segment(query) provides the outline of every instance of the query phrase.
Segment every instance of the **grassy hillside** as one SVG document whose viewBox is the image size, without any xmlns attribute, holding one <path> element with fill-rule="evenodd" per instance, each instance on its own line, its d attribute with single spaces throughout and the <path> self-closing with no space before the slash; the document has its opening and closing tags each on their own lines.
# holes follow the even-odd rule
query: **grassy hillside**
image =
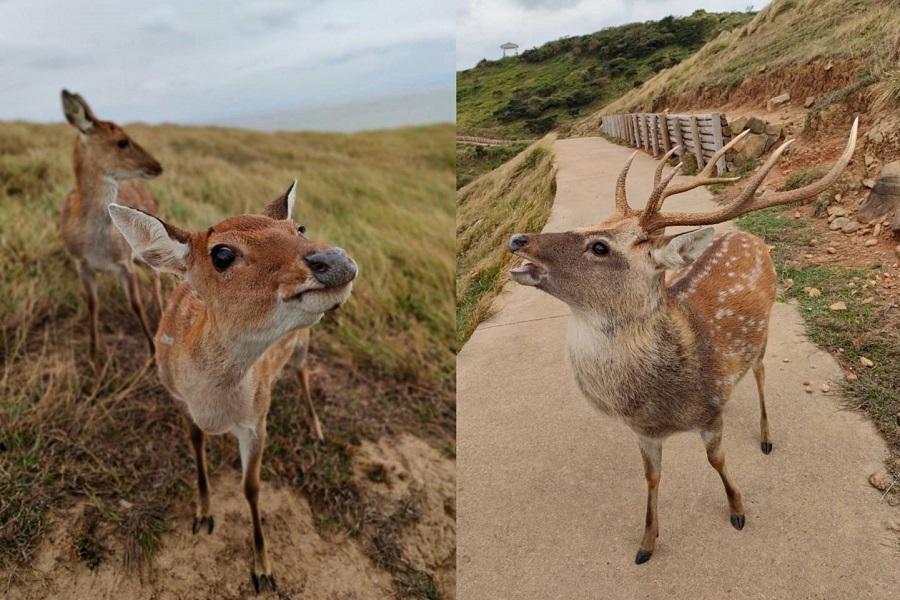
<svg viewBox="0 0 900 600">
<path fill-rule="evenodd" d="M 526 51 L 519 56 L 493 61 L 482 61 L 474 68 L 457 72 L 457 125 L 461 133 L 499 137 L 532 137 L 569 124 L 639 85 L 659 71 L 680 63 L 721 32 L 740 27 L 752 18 L 752 13 L 708 13 L 699 9 L 690 16 L 681 18 L 668 17 L 656 22 L 636 23 L 605 29 L 589 35 L 563 38 Z"/>
<path fill-rule="evenodd" d="M 496 168 L 519 153 L 526 147 L 528 143 L 511 143 L 502 145 L 489 145 L 457 144 L 456 166 L 457 172 L 457 189 L 461 188 L 475 180 L 479 176 Z"/>
<path fill-rule="evenodd" d="M 161 201 L 161 215 L 186 228 L 205 228 L 229 215 L 258 211 L 296 176 L 299 182 L 295 219 L 307 226 L 310 237 L 336 242 L 348 250 L 361 267 L 351 300 L 335 318 L 327 318 L 313 331 L 313 388 L 328 440 L 321 446 L 308 437 L 297 403 L 299 384 L 296 373 L 288 373 L 275 389 L 263 475 L 303 491 L 322 524 L 358 535 L 378 512 L 378 504 L 351 481 L 350 459 L 359 440 L 408 430 L 453 454 L 455 425 L 453 305 L 454 127 L 447 125 L 349 135 L 294 133 L 267 134 L 233 129 L 133 125 L 127 131 L 162 162 L 167 172 L 147 185 Z M 108 350 L 105 363 L 95 369 L 87 362 L 87 314 L 78 278 L 57 232 L 62 196 L 72 187 L 71 148 L 75 134 L 70 126 L 0 123 L 0 355 L 0 571 L 29 563 L 54 511 L 86 500 L 96 507 L 99 520 L 80 532 L 75 525 L 75 555 L 87 561 L 112 559 L 105 540 L 113 539 L 126 551 L 115 559 L 137 563 L 158 549 L 162 533 L 173 526 L 171 516 L 192 498 L 193 465 L 176 409 L 147 361 L 140 331 L 115 280 L 102 277 L 102 334 Z M 211 473 L 231 463 L 235 449 L 220 435 L 211 447 Z M 390 560 L 405 561 L 401 550 Z"/>
<path fill-rule="evenodd" d="M 458 345 L 462 346 L 480 322 L 490 314 L 491 303 L 507 281 L 506 271 L 517 259 L 506 250 L 508 237 L 515 232 L 541 231 L 548 218 L 555 193 L 555 174 L 552 147 L 555 136 L 551 134 L 534 143 L 497 169 L 480 177 L 457 193 L 457 260 L 456 264 L 457 328 Z"/>
<path fill-rule="evenodd" d="M 897 62 L 900 52 L 900 4 L 889 0 L 774 0 L 744 26 L 731 31 L 724 31 L 694 55 L 672 68 L 658 74 L 640 87 L 609 103 L 601 112 L 612 113 L 638 109 L 652 110 L 722 103 L 747 99 L 758 100 L 787 90 L 801 102 L 806 96 L 836 91 L 845 93 L 821 98 L 820 103 L 833 102 L 865 87 L 872 86 L 872 92 L 889 100 L 900 95 L 900 79 Z"/>
</svg>

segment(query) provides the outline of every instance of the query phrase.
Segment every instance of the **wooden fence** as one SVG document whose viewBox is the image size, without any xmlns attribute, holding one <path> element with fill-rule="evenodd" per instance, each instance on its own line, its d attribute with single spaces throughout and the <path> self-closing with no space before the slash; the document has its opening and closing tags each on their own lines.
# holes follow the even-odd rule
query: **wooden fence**
<svg viewBox="0 0 900 600">
<path fill-rule="evenodd" d="M 642 148 L 656 156 L 669 151 L 675 145 L 681 146 L 680 157 L 687 151 L 695 156 L 699 168 L 703 168 L 712 155 L 730 141 L 731 136 L 725 116 L 720 113 L 693 114 L 641 113 L 625 114 L 605 115 L 602 119 L 601 130 L 607 135 L 624 141 L 636 148 Z M 720 176 L 726 172 L 724 156 L 717 161 L 717 171 Z"/>
</svg>

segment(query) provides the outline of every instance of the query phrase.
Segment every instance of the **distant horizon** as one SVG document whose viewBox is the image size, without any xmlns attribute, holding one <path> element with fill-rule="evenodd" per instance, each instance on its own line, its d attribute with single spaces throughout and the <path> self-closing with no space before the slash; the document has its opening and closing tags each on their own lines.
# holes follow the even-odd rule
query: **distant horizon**
<svg viewBox="0 0 900 600">
<path fill-rule="evenodd" d="M 434 125 L 455 125 L 455 94 L 453 88 L 442 88 L 434 90 L 382 96 L 371 100 L 327 104 L 281 110 L 241 114 L 214 119 L 181 120 L 111 119 L 105 117 L 100 109 L 95 109 L 100 119 L 113 120 L 124 126 L 133 125 L 236 128 L 262 132 L 280 132 L 359 133 Z M 0 122 L 21 122 L 39 124 L 66 124 L 62 114 L 59 119 L 0 118 Z M 366 118 L 338 117 L 353 109 L 366 112 Z M 310 119 L 328 116 L 319 126 Z M 392 103 L 399 105 L 395 110 L 389 110 Z M 379 110 L 370 111 L 373 107 Z"/>
</svg>

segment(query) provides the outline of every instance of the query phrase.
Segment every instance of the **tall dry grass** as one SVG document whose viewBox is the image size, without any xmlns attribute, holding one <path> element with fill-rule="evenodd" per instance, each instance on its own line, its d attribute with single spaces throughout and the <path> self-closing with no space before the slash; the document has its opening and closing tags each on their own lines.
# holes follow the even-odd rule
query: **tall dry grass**
<svg viewBox="0 0 900 600">
<path fill-rule="evenodd" d="M 506 270 L 517 260 L 506 250 L 508 237 L 515 232 L 540 231 L 547 222 L 555 193 L 555 168 L 553 151 L 554 133 L 532 144 L 513 158 L 496 169 L 483 175 L 457 192 L 457 248 L 456 281 L 457 341 L 460 346 L 469 338 L 479 323 L 490 315 L 492 302 L 507 281 Z"/>
</svg>

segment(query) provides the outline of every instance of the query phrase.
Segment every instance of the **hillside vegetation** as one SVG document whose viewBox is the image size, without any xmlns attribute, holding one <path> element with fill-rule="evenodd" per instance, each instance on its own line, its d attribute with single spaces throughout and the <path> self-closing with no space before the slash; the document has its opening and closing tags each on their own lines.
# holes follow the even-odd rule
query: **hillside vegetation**
<svg viewBox="0 0 900 600">
<path fill-rule="evenodd" d="M 658 74 L 641 86 L 612 101 L 578 128 L 582 134 L 595 129 L 600 115 L 635 110 L 661 110 L 665 108 L 699 108 L 747 101 L 762 102 L 776 94 L 788 92 L 800 103 L 808 96 L 818 96 L 814 110 L 821 110 L 829 104 L 847 99 L 852 94 L 870 87 L 871 99 L 883 98 L 886 103 L 895 103 L 900 97 L 900 80 L 898 68 L 900 49 L 900 4 L 890 0 L 774 0 L 747 24 L 734 30 L 724 30 L 696 53 L 679 64 Z"/>
<path fill-rule="evenodd" d="M 306 225 L 310 237 L 340 244 L 355 258 L 361 270 L 351 300 L 334 318 L 328 317 L 312 331 L 313 392 L 327 437 L 323 445 L 309 438 L 298 402 L 299 379 L 289 369 L 274 391 L 263 475 L 305 494 L 320 526 L 359 537 L 377 564 L 393 574 L 401 587 L 434 591 L 431 575 L 407 560 L 399 544 L 387 553 L 371 529 L 384 521 L 379 502 L 353 481 L 351 458 L 362 440 L 408 431 L 453 456 L 455 430 L 453 302 L 454 128 L 448 125 L 356 134 L 262 133 L 235 129 L 131 125 L 126 130 L 166 166 L 164 176 L 145 184 L 160 199 L 162 216 L 182 227 L 201 230 L 230 215 L 258 212 L 296 176 L 299 182 L 295 221 Z M 87 314 L 79 279 L 58 235 L 59 211 L 65 193 L 74 185 L 70 158 L 75 132 L 70 126 L 0 122 L 0 357 L 0 572 L 24 572 L 59 511 L 88 502 L 93 518 L 70 524 L 74 556 L 92 567 L 107 560 L 139 564 L 159 550 L 163 533 L 178 525 L 172 515 L 188 510 L 193 493 L 193 463 L 175 404 L 157 381 L 137 325 L 115 280 L 101 277 L 102 332 L 108 355 L 95 370 L 87 360 Z M 237 453 L 231 441 L 217 435 L 210 449 L 210 472 L 229 471 Z M 15 577 L 0 574 L 0 595 Z M 149 306 L 149 284 L 144 276 L 145 303 Z"/>
<path fill-rule="evenodd" d="M 519 55 L 493 61 L 483 60 L 474 68 L 457 72 L 457 123 L 460 133 L 506 138 L 542 135 L 551 129 L 562 128 L 625 93 L 662 70 L 679 64 L 709 40 L 723 32 L 742 26 L 752 18 L 753 13 L 709 13 L 699 10 L 686 17 L 668 17 L 656 22 L 635 23 L 605 29 L 589 35 L 566 37 L 525 51 Z"/>
<path fill-rule="evenodd" d="M 540 231 L 547 221 L 555 194 L 555 168 L 552 148 L 555 136 L 550 134 L 531 145 L 500 167 L 480 177 L 457 192 L 457 231 L 456 300 L 458 345 L 462 346 L 480 322 L 490 315 L 492 302 L 507 280 L 507 270 L 517 259 L 507 251 L 507 240 L 512 233 Z"/>
</svg>

